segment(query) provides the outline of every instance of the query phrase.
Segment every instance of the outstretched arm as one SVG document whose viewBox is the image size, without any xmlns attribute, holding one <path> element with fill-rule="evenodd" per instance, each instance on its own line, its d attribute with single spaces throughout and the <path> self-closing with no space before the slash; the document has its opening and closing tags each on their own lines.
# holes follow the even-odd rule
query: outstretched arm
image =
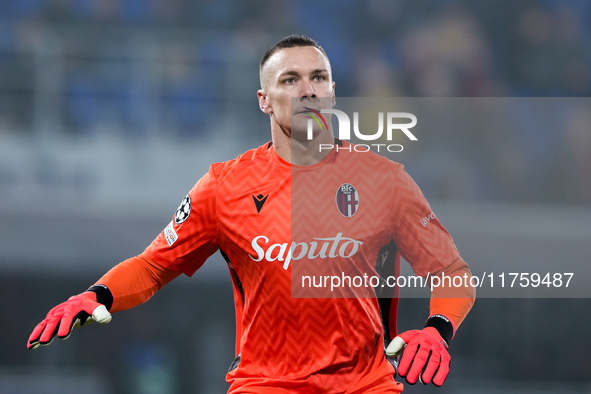
<svg viewBox="0 0 591 394">
<path fill-rule="evenodd" d="M 109 296 L 112 297 L 112 305 L 109 309 L 110 312 L 116 312 L 132 308 L 150 299 L 153 295 L 165 285 L 180 275 L 180 272 L 164 268 L 154 261 L 143 254 L 140 254 L 117 265 L 100 278 L 95 285 L 88 290 L 91 290 L 101 286 L 105 289 L 105 293 L 101 295 L 101 292 L 96 290 L 98 297 L 98 302 L 108 301 Z"/>
<path fill-rule="evenodd" d="M 131 308 L 148 300 L 153 294 L 179 275 L 180 272 L 164 268 L 142 254 L 124 261 L 111 269 L 94 285 L 84 292 L 72 297 L 50 310 L 45 318 L 35 328 L 31 334 L 27 343 L 27 348 L 34 349 L 42 345 L 49 345 L 56 335 L 62 339 L 69 337 L 73 328 L 94 322 L 107 323 L 111 321 L 111 316 L 109 312 L 115 312 Z"/>
</svg>

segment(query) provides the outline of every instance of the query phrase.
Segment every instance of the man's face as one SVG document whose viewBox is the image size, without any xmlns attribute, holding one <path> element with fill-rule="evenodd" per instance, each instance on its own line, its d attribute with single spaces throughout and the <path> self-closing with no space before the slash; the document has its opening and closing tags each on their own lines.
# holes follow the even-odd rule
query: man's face
<svg viewBox="0 0 591 394">
<path fill-rule="evenodd" d="M 261 88 L 258 92 L 259 104 L 262 111 L 270 115 L 273 122 L 277 123 L 285 133 L 294 138 L 306 138 L 307 122 L 310 116 L 305 114 L 305 107 L 316 109 L 327 108 L 327 104 L 332 108 L 332 101 L 335 97 L 330 64 L 326 56 L 319 50 L 313 46 L 285 48 L 278 51 L 269 58 L 261 71 Z M 299 98 L 295 101 L 292 107 L 292 98 Z"/>
</svg>

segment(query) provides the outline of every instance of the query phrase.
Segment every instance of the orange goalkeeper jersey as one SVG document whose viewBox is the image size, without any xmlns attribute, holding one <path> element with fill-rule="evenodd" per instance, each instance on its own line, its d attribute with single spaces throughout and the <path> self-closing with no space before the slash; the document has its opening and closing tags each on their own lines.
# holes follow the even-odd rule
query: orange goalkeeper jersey
<svg viewBox="0 0 591 394">
<path fill-rule="evenodd" d="M 315 165 L 302 167 L 290 165 L 278 156 L 270 143 L 249 151 L 231 161 L 213 164 L 187 195 L 170 223 L 144 253 L 165 268 L 180 271 L 190 276 L 216 251 L 220 250 L 228 265 L 234 286 L 237 334 L 236 341 L 236 359 L 227 376 L 231 393 L 240 392 L 241 387 L 277 387 L 304 393 L 325 393 L 362 392 L 377 382 L 393 381 L 394 370 L 384 356 L 384 343 L 396 335 L 396 288 L 376 286 L 377 281 L 370 281 L 370 286 L 355 286 L 364 279 L 398 274 L 400 254 L 408 261 L 418 276 L 443 269 L 459 256 L 450 236 L 437 219 L 419 189 L 401 165 L 371 152 L 354 152 L 350 143 L 337 141 L 339 150 L 334 150 L 323 160 Z M 337 277 L 341 283 L 335 287 Z"/>
</svg>

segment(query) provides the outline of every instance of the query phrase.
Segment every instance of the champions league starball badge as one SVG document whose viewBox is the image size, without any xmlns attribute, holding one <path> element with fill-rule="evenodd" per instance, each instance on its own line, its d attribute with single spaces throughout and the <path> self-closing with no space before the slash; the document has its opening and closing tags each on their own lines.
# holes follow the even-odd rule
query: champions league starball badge
<svg viewBox="0 0 591 394">
<path fill-rule="evenodd" d="M 174 219 L 174 220 L 177 225 L 182 223 L 187 220 L 190 214 L 191 210 L 191 200 L 189 194 L 187 194 L 178 208 L 175 214 Z"/>
</svg>

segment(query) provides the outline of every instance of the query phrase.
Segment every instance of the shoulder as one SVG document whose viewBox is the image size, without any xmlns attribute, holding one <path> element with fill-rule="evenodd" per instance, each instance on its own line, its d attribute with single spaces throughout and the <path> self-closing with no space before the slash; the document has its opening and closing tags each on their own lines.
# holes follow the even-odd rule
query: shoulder
<svg viewBox="0 0 591 394">
<path fill-rule="evenodd" d="M 246 171 L 250 172 L 254 169 L 261 168 L 268 164 L 271 157 L 270 152 L 271 143 L 267 143 L 257 148 L 249 150 L 240 155 L 234 159 L 223 162 L 214 163 L 210 167 L 209 173 L 220 182 L 230 176 L 239 176 Z"/>
</svg>

